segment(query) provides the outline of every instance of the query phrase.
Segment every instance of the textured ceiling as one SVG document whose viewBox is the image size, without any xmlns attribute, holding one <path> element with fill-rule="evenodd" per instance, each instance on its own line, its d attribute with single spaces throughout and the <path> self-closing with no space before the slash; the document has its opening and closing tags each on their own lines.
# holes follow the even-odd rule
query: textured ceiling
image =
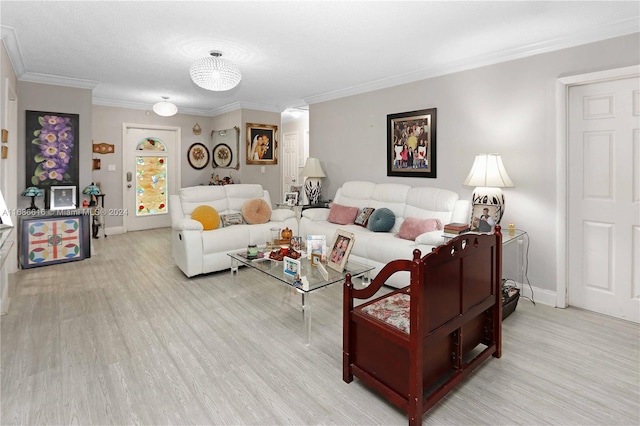
<svg viewBox="0 0 640 426">
<path fill-rule="evenodd" d="M 92 88 L 95 104 L 148 109 L 163 96 L 167 96 L 185 113 L 212 115 L 239 107 L 276 111 L 426 78 L 447 73 L 640 31 L 640 2 L 589 1 L 585 2 L 497 1 L 458 2 L 454 1 L 332 2 L 307 1 L 297 2 L 146 1 L 110 2 L 105 1 L 43 2 L 1 0 L 0 19 L 3 41 L 20 80 Z M 211 50 L 218 50 L 238 65 L 243 75 L 240 85 L 228 92 L 210 92 L 196 86 L 189 78 L 189 67 L 197 59 L 208 55 Z"/>
</svg>

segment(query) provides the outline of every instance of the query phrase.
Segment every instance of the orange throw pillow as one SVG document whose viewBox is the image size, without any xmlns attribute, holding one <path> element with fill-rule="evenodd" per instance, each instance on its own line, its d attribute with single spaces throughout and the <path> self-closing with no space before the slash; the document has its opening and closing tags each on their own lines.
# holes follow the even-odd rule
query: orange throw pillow
<svg viewBox="0 0 640 426">
<path fill-rule="evenodd" d="M 206 205 L 202 205 L 195 208 L 191 216 L 192 219 L 197 221 L 201 223 L 205 230 L 209 230 L 218 229 L 220 222 L 220 217 L 218 212 L 212 207 Z"/>
</svg>

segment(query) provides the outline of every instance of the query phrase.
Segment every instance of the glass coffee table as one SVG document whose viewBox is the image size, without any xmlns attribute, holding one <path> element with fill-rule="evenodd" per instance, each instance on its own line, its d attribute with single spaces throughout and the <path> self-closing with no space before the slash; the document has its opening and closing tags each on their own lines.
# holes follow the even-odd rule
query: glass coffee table
<svg viewBox="0 0 640 426">
<path fill-rule="evenodd" d="M 265 252 L 263 258 L 249 259 L 245 252 L 227 253 L 231 258 L 231 272 L 234 277 L 234 283 L 237 278 L 239 266 L 244 265 L 261 272 L 275 279 L 284 284 L 295 288 L 302 296 L 302 309 L 304 328 L 305 345 L 310 345 L 311 323 L 311 293 L 335 283 L 344 282 L 345 278 L 348 273 L 353 277 L 361 276 L 365 285 L 370 284 L 369 272 L 375 267 L 352 261 L 348 261 L 343 272 L 338 272 L 324 265 L 329 277 L 325 279 L 317 267 L 312 265 L 306 257 L 299 259 L 300 263 L 299 279 L 297 280 L 284 272 L 283 262 L 268 259 L 269 250 L 260 250 Z"/>
</svg>

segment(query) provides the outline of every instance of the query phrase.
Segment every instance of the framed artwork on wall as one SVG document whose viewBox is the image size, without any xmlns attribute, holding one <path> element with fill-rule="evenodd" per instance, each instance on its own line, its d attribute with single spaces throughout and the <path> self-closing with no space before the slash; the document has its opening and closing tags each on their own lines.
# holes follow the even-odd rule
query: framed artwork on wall
<svg viewBox="0 0 640 426">
<path fill-rule="evenodd" d="M 234 128 L 219 130 L 212 130 L 211 134 L 213 150 L 212 151 L 212 168 L 226 168 L 238 170 L 240 168 L 239 135 L 239 129 L 236 125 Z"/>
<path fill-rule="evenodd" d="M 190 166 L 195 169 L 200 170 L 204 168 L 209 164 L 209 160 L 210 156 L 208 148 L 202 143 L 196 142 L 189 147 L 187 156 Z"/>
<path fill-rule="evenodd" d="M 436 178 L 436 108 L 387 115 L 387 176 L 421 177 L 430 178 Z"/>
<path fill-rule="evenodd" d="M 250 164 L 277 165 L 277 131 L 278 127 L 274 125 L 247 123 L 246 127 L 247 143 L 247 151 L 246 164 Z"/>
<path fill-rule="evenodd" d="M 77 187 L 79 183 L 78 161 L 79 151 L 79 114 L 73 114 L 34 111 L 26 111 L 26 180 L 27 186 L 35 186 L 41 188 L 45 188 L 57 185 L 70 185 Z"/>
</svg>

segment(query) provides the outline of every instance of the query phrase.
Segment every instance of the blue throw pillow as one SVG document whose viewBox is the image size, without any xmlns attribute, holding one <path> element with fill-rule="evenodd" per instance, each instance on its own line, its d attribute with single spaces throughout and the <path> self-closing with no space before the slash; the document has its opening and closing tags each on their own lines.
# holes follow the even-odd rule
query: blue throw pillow
<svg viewBox="0 0 640 426">
<path fill-rule="evenodd" d="M 387 232 L 391 230 L 395 223 L 395 215 L 390 209 L 386 208 L 379 208 L 374 211 L 369 218 L 368 224 L 367 225 L 368 229 L 374 232 Z"/>
</svg>

